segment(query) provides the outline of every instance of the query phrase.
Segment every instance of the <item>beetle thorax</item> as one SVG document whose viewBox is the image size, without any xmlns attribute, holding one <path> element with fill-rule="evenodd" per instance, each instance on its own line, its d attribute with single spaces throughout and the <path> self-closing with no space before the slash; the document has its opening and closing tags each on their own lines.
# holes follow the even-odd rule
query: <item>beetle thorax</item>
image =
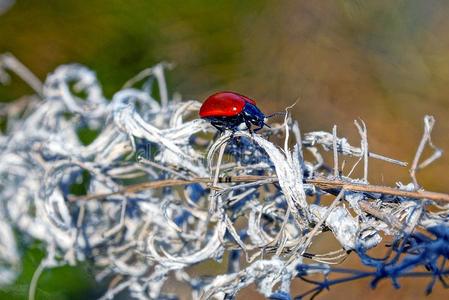
<svg viewBox="0 0 449 300">
<path fill-rule="evenodd" d="M 254 105 L 250 103 L 246 103 L 242 113 L 244 115 L 244 119 L 248 122 L 256 126 L 263 127 L 265 119 L 265 115 Z"/>
</svg>

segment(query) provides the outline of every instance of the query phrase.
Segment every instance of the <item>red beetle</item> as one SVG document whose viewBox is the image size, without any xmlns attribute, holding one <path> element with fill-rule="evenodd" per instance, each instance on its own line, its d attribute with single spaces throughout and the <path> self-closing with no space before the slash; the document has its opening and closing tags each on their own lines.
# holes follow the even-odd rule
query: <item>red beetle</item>
<svg viewBox="0 0 449 300">
<path fill-rule="evenodd" d="M 200 117 L 207 120 L 222 133 L 226 129 L 237 131 L 240 124 L 245 123 L 249 131 L 252 133 L 251 126 L 252 125 L 259 127 L 253 131 L 257 131 L 261 129 L 265 126 L 269 127 L 265 122 L 266 115 L 258 109 L 254 100 L 234 92 L 225 91 L 227 92 L 218 92 L 208 97 L 202 105 L 199 112 Z"/>
</svg>

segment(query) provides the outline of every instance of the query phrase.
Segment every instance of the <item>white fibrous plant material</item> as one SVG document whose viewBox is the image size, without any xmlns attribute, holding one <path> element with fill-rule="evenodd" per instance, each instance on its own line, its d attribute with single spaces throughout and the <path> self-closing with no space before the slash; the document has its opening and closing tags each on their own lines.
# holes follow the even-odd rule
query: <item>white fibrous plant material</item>
<svg viewBox="0 0 449 300">
<path fill-rule="evenodd" d="M 7 84 L 8 71 L 13 71 L 34 89 L 35 95 L 25 96 L 10 104 L 2 104 L 0 114 L 8 122 L 0 138 L 0 286 L 12 284 L 21 270 L 21 251 L 16 240 L 26 236 L 28 241 L 39 241 L 47 253 L 33 279 L 31 291 L 36 287 L 39 273 L 49 268 L 88 261 L 94 265 L 97 281 L 114 280 L 102 298 L 111 299 L 123 292 L 135 299 L 159 299 L 168 296 L 163 288 L 178 281 L 189 286 L 192 299 L 230 299 L 242 289 L 254 283 L 262 294 L 273 299 L 288 299 L 291 281 L 297 276 L 314 273 L 329 274 L 330 265 L 342 260 L 351 252 L 378 246 L 385 237 L 398 238 L 419 229 L 434 228 L 445 223 L 447 207 L 439 205 L 440 213 L 429 211 L 424 201 L 402 196 L 348 189 L 339 185 L 332 186 L 333 180 L 356 185 L 367 184 L 366 179 L 351 178 L 330 170 L 317 146 L 326 151 L 334 151 L 334 162 L 346 155 L 358 157 L 368 171 L 367 158 L 374 158 L 401 165 L 405 163 L 369 152 L 365 128 L 357 124 L 361 137 L 361 148 L 355 147 L 335 134 L 319 131 L 301 135 L 298 123 L 292 121 L 287 110 L 283 124 L 274 124 L 257 135 L 242 131 L 217 135 L 211 125 L 197 117 L 201 102 L 169 95 L 164 77 L 167 64 L 162 63 L 143 71 L 129 81 L 109 99 L 105 97 L 94 72 L 78 64 L 60 66 L 42 83 L 10 54 L 0 56 L 0 79 Z M 310 252 L 309 246 L 325 231 L 330 231 L 335 239 L 335 252 L 315 254 Z M 94 140 L 85 145 L 81 138 L 85 129 L 94 133 Z M 415 185 L 400 185 L 398 191 L 414 192 Z M 429 145 L 432 119 L 426 119 Z M 311 152 L 314 160 L 304 160 L 304 150 Z M 317 179 L 328 181 L 328 187 L 313 182 Z M 212 262 L 223 266 L 210 272 Z M 414 170 L 419 170 L 418 156 Z M 193 265 L 201 271 L 191 272 Z M 308 265 L 304 258 L 313 260 Z"/>
</svg>

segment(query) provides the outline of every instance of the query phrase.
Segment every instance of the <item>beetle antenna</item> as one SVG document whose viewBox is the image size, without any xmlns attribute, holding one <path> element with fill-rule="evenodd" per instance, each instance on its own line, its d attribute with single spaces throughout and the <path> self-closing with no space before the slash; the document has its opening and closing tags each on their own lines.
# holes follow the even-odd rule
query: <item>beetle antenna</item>
<svg viewBox="0 0 449 300">
<path fill-rule="evenodd" d="M 285 116 L 286 112 L 276 112 L 271 114 L 267 116 L 266 117 L 266 118 L 270 118 L 276 115 L 280 115 Z"/>
</svg>

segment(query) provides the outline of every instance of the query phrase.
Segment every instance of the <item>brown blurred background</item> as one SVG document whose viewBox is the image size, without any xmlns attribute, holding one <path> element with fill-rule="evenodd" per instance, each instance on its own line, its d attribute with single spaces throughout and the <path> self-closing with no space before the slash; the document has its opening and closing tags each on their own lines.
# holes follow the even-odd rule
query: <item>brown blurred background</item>
<svg viewBox="0 0 449 300">
<path fill-rule="evenodd" d="M 411 162 L 423 130 L 424 114 L 433 114 L 437 121 L 433 136 L 435 144 L 448 153 L 449 147 L 449 1 L 375 1 L 351 0 L 329 1 L 270 1 L 266 0 L 232 1 L 141 1 L 97 0 L 88 2 L 72 0 L 24 1 L 0 0 L 14 4 L 0 16 L 0 52 L 10 51 L 42 79 L 58 65 L 71 62 L 79 62 L 95 70 L 109 98 L 124 82 L 139 71 L 162 60 L 173 62 L 177 66 L 169 75 L 171 91 L 180 91 L 185 98 L 202 99 L 215 90 L 234 90 L 257 99 L 261 109 L 267 113 L 281 110 L 299 100 L 293 111 L 294 118 L 299 119 L 302 131 L 329 130 L 337 123 L 339 135 L 348 137 L 353 144 L 360 144 L 353 120 L 361 117 L 367 124 L 371 151 Z M 396 292 L 388 281 L 382 282 L 377 290 L 371 291 L 367 281 L 337 286 L 321 295 L 320 299 L 377 299 L 395 297 L 410 299 L 423 299 L 425 283 L 417 280 L 402 280 L 404 288 Z M 426 189 L 449 193 L 448 156 L 444 157 L 419 173 L 419 181 Z M 409 182 L 408 170 L 373 161 L 370 167 L 370 182 L 393 185 L 396 181 Z M 0 101 L 10 101 L 25 93 L 32 92 L 16 79 L 9 87 L 0 87 Z M 449 295 L 447 290 L 438 289 L 429 299 L 440 299 Z M 241 293 L 240 299 L 260 297 L 248 290 Z M 93 284 L 87 283 L 82 288 L 91 289 Z M 77 293 L 63 296 L 76 299 Z M 46 274 L 50 283 L 54 276 Z M 46 288 L 44 275 L 42 290 Z"/>
</svg>

